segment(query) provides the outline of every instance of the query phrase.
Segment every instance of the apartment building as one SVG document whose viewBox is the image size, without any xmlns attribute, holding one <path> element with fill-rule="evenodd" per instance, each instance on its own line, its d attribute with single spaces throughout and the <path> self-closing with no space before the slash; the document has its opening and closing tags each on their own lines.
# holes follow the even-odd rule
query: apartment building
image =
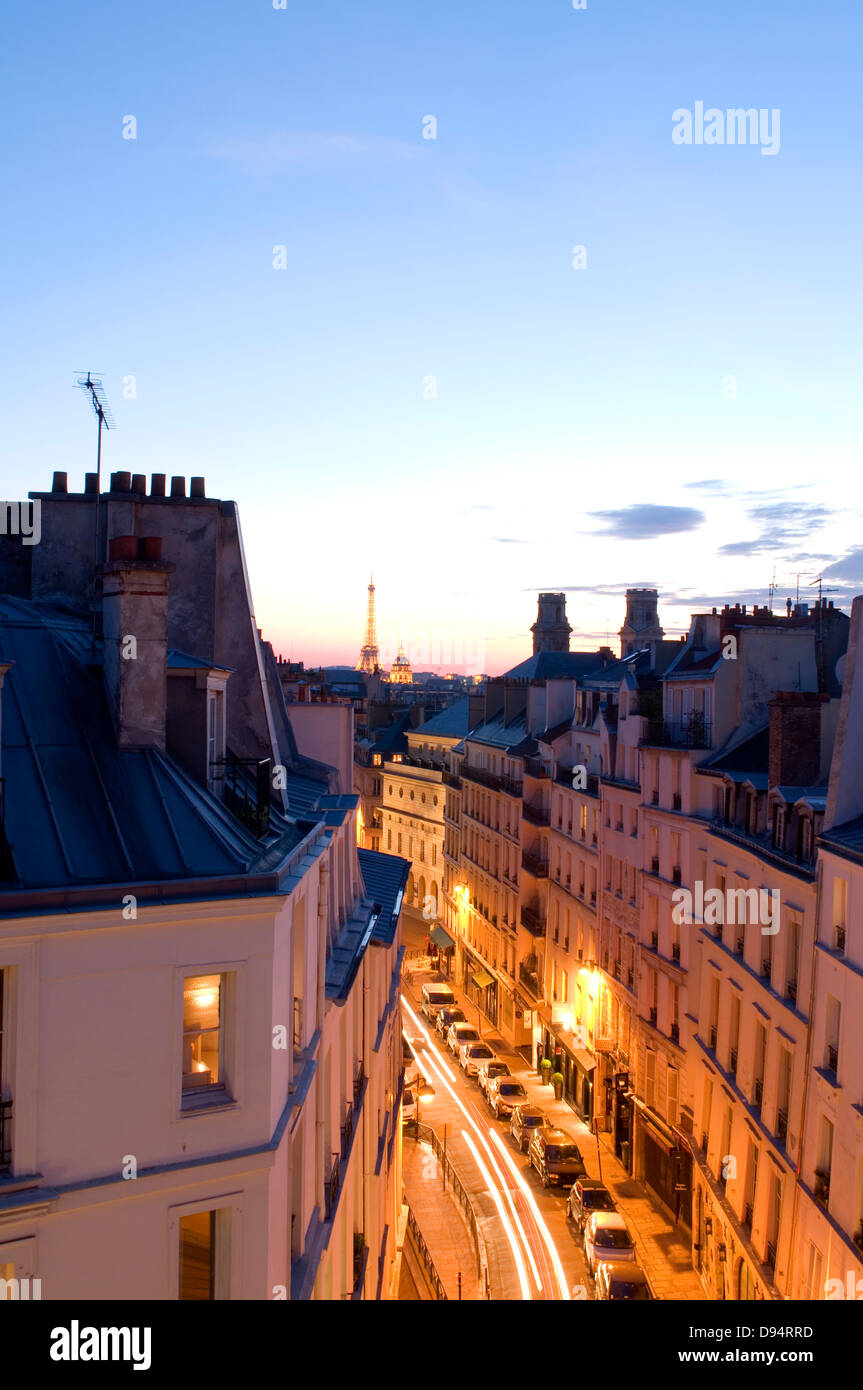
<svg viewBox="0 0 863 1390">
<path fill-rule="evenodd" d="M 108 493 L 89 475 L 84 493 L 69 494 L 62 473 L 42 502 L 43 544 L 22 556 L 7 537 L 0 555 L 0 724 L 4 809 L 0 893 L 0 1278 L 41 1278 L 43 1299 L 359 1299 L 385 1296 L 394 1255 L 400 1181 L 399 913 L 409 865 L 397 857 L 356 849 L 357 799 L 342 783 L 352 710 L 335 705 L 309 746 L 339 751 L 332 764 L 304 755 L 291 725 L 271 651 L 255 627 L 235 504 L 206 498 L 202 480 L 171 480 L 113 475 Z"/>
<path fill-rule="evenodd" d="M 860 1299 L 863 1295 L 863 1087 L 860 1064 L 863 1053 L 863 764 L 859 753 L 863 736 L 863 597 L 854 600 L 838 723 L 821 832 L 817 839 L 819 863 L 818 914 L 808 1007 L 810 1018 L 800 1150 L 792 1232 L 792 1278 L 790 1296 L 797 1298 Z"/>
</svg>

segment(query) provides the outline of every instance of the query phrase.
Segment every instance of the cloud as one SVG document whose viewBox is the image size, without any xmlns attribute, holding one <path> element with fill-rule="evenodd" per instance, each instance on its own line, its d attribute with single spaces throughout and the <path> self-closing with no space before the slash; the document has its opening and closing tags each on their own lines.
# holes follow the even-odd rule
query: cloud
<svg viewBox="0 0 863 1390">
<path fill-rule="evenodd" d="M 596 533 L 602 536 L 613 536 L 629 540 L 646 539 L 697 529 L 706 519 L 705 514 L 698 509 L 647 503 L 633 504 L 624 508 L 588 513 L 604 524 L 604 528 Z"/>
<path fill-rule="evenodd" d="M 746 512 L 747 518 L 760 527 L 760 533 L 751 539 L 727 543 L 719 548 L 719 555 L 731 556 L 743 554 L 753 554 L 773 550 L 779 551 L 798 546 L 800 541 L 807 540 L 812 531 L 822 526 L 835 514 L 833 509 L 818 504 L 796 503 L 780 500 L 748 508 Z"/>
<path fill-rule="evenodd" d="M 269 173 L 287 166 L 317 166 L 342 162 L 365 163 L 409 163 L 423 158 L 423 147 L 418 143 L 359 133 L 296 132 L 284 130 L 258 136 L 231 137 L 212 146 L 208 152 L 211 158 L 239 165 L 251 173 Z"/>
<path fill-rule="evenodd" d="M 863 587 L 863 547 L 858 547 L 848 552 L 844 557 L 824 569 L 823 574 L 824 578 L 841 581 L 845 586 L 859 593 Z"/>
<path fill-rule="evenodd" d="M 658 588 L 656 581 L 639 581 L 630 583 L 614 584 L 582 585 L 559 585 L 552 584 L 541 586 L 531 586 L 521 592 L 547 593 L 578 593 L 617 596 L 625 596 L 628 588 Z"/>
<path fill-rule="evenodd" d="M 731 495 L 734 490 L 731 484 L 722 479 L 705 479 L 690 482 L 683 484 L 686 489 L 703 491 L 723 495 Z"/>
<path fill-rule="evenodd" d="M 489 538 L 492 542 L 503 544 L 515 544 L 520 545 L 529 544 L 530 542 L 518 538 L 494 536 Z"/>
</svg>

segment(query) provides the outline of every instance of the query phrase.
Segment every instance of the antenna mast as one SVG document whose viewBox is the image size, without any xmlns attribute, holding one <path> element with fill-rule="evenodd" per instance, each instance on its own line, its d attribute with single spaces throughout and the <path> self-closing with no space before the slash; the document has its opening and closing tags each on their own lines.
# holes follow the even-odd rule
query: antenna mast
<svg viewBox="0 0 863 1390">
<path fill-rule="evenodd" d="M 101 463 L 102 429 L 115 429 L 115 423 L 106 399 L 100 374 L 95 375 L 88 371 L 83 379 L 79 376 L 76 386 L 90 395 L 90 403 L 98 421 L 97 444 L 94 535 L 93 617 L 92 647 L 94 659 L 99 625 L 99 606 L 97 602 L 98 586 L 100 503 L 101 483 Z"/>
</svg>

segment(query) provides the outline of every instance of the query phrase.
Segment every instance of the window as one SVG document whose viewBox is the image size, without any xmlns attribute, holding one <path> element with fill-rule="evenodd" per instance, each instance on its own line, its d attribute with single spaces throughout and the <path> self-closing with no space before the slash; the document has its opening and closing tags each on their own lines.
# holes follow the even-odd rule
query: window
<svg viewBox="0 0 863 1390">
<path fill-rule="evenodd" d="M 179 1301 L 194 1301 L 211 1300 L 215 1299 L 216 1211 L 211 1210 L 182 1216 L 179 1223 Z"/>
<path fill-rule="evenodd" d="M 223 1037 L 223 1003 L 225 976 L 220 974 L 186 977 L 183 992 L 183 1047 L 182 1088 L 184 1095 L 200 1092 L 209 1088 L 224 1088 Z"/>
<path fill-rule="evenodd" d="M 809 1300 L 819 1300 L 825 1295 L 825 1284 L 823 1278 L 823 1258 L 822 1253 L 814 1243 L 810 1241 L 808 1245 L 808 1252 L 805 1281 L 805 1297 Z"/>
<path fill-rule="evenodd" d="M 656 1074 L 656 1053 L 652 1050 L 647 1050 L 646 1055 L 645 1102 L 649 1108 L 655 1108 Z"/>
<path fill-rule="evenodd" d="M 382 762 L 382 755 L 378 753 L 374 753 L 372 761 L 374 766 L 380 766 Z"/>
<path fill-rule="evenodd" d="M 677 1124 L 679 1117 L 679 1074 L 676 1068 L 670 1066 L 667 1070 L 667 1119 L 670 1124 Z"/>
</svg>

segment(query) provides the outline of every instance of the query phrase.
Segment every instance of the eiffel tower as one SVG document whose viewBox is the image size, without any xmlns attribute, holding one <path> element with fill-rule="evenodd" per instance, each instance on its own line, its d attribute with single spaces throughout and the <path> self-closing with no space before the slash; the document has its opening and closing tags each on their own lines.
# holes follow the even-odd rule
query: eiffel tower
<svg viewBox="0 0 863 1390">
<path fill-rule="evenodd" d="M 356 669 L 369 674 L 376 674 L 379 669 L 379 658 L 376 634 L 375 605 L 375 587 L 371 576 L 368 588 L 368 601 L 366 629 L 364 642 Z"/>
</svg>

